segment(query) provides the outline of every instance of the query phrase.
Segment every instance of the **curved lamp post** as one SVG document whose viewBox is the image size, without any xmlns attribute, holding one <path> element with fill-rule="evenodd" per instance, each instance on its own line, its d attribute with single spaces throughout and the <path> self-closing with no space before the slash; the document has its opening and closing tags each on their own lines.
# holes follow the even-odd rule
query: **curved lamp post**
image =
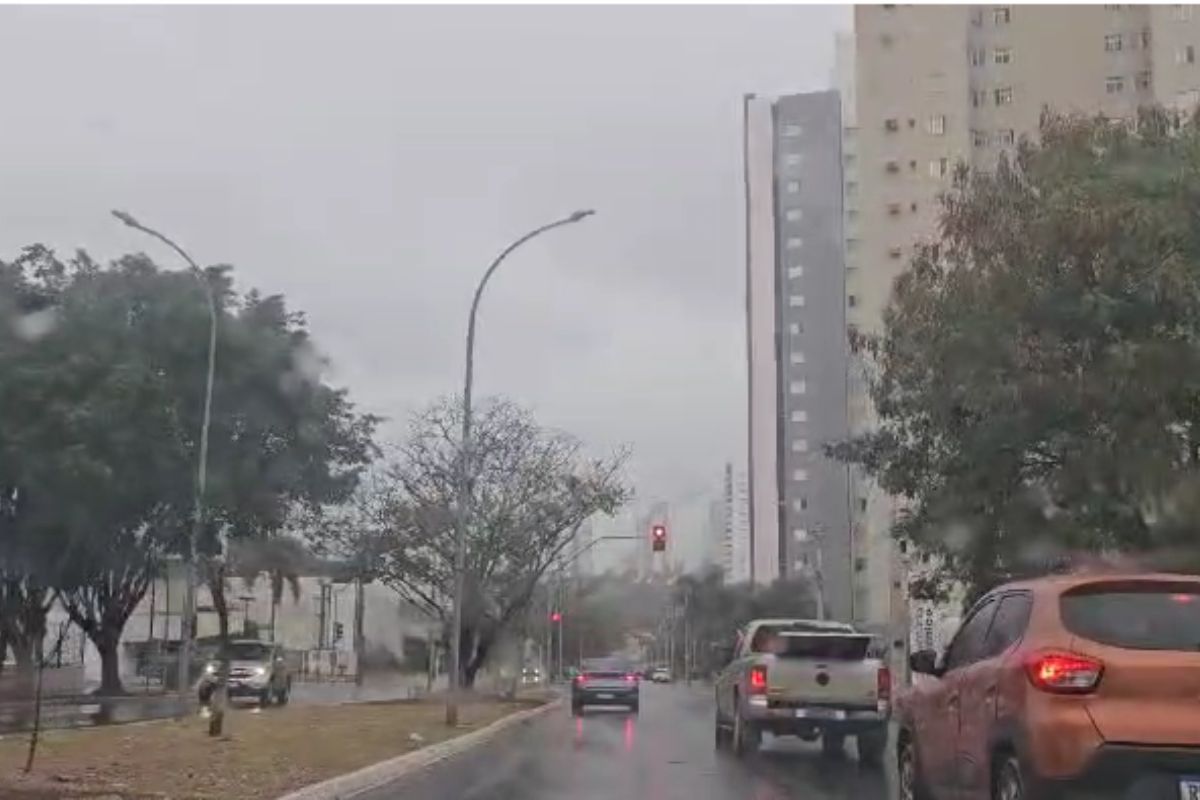
<svg viewBox="0 0 1200 800">
<path fill-rule="evenodd" d="M 449 676 L 450 683 L 446 709 L 446 725 L 457 726 L 461 675 L 461 647 L 466 564 L 466 541 L 471 512 L 470 476 L 473 368 L 477 313 L 482 294 L 490 279 L 509 254 L 528 241 L 555 228 L 579 222 L 594 214 L 594 210 L 580 210 L 569 216 L 535 229 L 516 240 L 501 252 L 486 270 L 475 291 L 468 320 L 458 483 L 454 576 L 454 597 Z"/>
<path fill-rule="evenodd" d="M 180 630 L 181 640 L 178 667 L 178 688 L 182 697 L 187 692 L 190 681 L 190 652 L 194 632 L 191 628 L 195 613 L 196 575 L 196 544 L 204 523 L 209 440 L 217 342 L 218 312 L 214 289 L 202 270 L 184 249 L 163 234 L 140 223 L 127 212 L 112 210 L 112 215 L 126 226 L 142 232 L 164 243 L 180 255 L 206 291 L 210 317 L 207 366 L 194 501 L 193 521 L 187 542 L 184 610 Z"/>
</svg>

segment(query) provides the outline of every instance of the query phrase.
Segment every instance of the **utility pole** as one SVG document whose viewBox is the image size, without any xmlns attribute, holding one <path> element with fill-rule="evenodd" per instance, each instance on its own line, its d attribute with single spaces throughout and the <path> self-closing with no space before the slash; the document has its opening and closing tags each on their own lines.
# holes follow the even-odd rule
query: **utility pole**
<svg viewBox="0 0 1200 800">
<path fill-rule="evenodd" d="M 356 587 L 354 613 L 354 620 L 353 647 L 355 655 L 355 686 L 362 686 L 364 679 L 363 659 L 365 647 L 364 624 L 365 592 L 363 579 L 361 573 L 356 580 Z"/>
</svg>

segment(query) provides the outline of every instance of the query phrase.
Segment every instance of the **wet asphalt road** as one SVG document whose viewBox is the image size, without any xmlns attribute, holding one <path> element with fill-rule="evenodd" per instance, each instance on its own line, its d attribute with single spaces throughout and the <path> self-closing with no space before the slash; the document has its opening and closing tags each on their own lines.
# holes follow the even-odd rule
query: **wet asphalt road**
<svg viewBox="0 0 1200 800">
<path fill-rule="evenodd" d="M 568 709 L 557 709 L 527 725 L 510 730 L 481 747 L 363 796 L 357 800 L 785 800 L 892 800 L 893 775 L 858 764 L 851 741 L 843 758 L 822 757 L 819 746 L 790 738 L 765 737 L 763 751 L 740 762 L 727 752 L 714 750 L 711 689 L 673 685 L 643 685 L 640 714 L 634 717 L 623 710 L 588 709 L 583 719 L 572 718 Z"/>
</svg>

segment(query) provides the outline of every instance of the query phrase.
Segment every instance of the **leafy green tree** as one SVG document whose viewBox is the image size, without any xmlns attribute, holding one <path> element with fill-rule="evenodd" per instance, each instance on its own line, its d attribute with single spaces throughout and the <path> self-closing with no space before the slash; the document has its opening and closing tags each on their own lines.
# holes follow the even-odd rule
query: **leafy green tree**
<svg viewBox="0 0 1200 800">
<path fill-rule="evenodd" d="M 1195 122 L 1150 109 L 1131 128 L 1108 120 L 1045 116 L 1039 143 L 1022 142 L 1014 159 L 989 174 L 960 169 L 943 205 L 939 238 L 918 248 L 910 267 L 896 282 L 881 334 L 855 340 L 875 369 L 871 392 L 880 423 L 876 430 L 833 448 L 834 455 L 863 466 L 889 492 L 901 498 L 905 511 L 894 532 L 945 565 L 944 576 L 966 584 L 968 599 L 1003 579 L 1061 568 L 1085 554 L 1131 553 L 1196 561 L 1200 512 L 1200 278 L 1200 131 Z"/>
</svg>

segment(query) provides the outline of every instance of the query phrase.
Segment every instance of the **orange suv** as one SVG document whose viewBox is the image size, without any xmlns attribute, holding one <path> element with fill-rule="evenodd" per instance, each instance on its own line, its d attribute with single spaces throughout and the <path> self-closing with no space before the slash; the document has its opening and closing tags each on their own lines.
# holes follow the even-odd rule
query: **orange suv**
<svg viewBox="0 0 1200 800">
<path fill-rule="evenodd" d="M 1200 577 L 1164 574 L 1052 576 L 993 589 L 971 609 L 943 655 L 924 650 L 910 655 L 914 684 L 896 699 L 897 751 L 901 800 L 1041 800 L 1073 797 L 1200 800 Z"/>
</svg>

